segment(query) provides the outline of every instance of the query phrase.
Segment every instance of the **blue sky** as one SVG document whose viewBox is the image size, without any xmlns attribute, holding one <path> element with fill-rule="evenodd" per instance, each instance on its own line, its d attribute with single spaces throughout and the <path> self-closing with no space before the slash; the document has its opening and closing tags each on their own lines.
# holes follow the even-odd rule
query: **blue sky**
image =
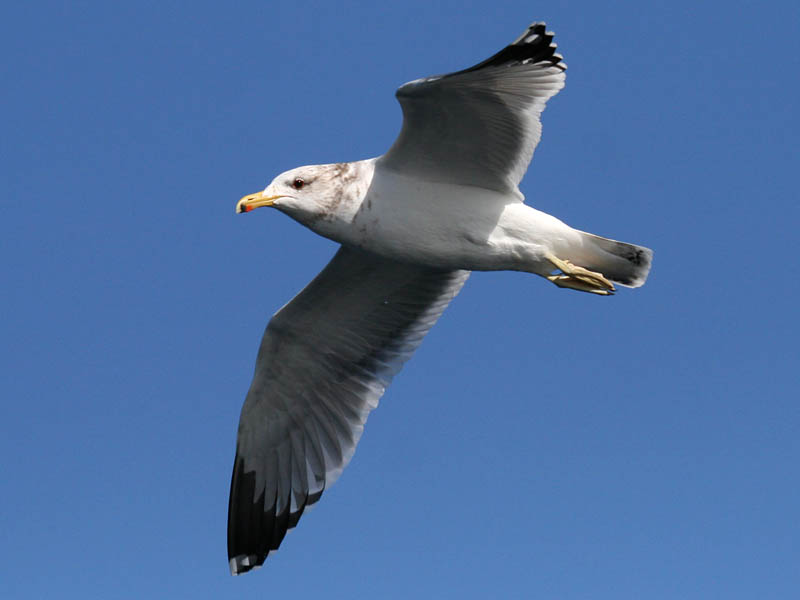
<svg viewBox="0 0 800 600">
<path fill-rule="evenodd" d="M 800 7 L 794 2 L 496 2 L 294 3 L 25 3 L 0 9 L 3 132 L 0 137 L 1 177 L 0 412 L 0 589 L 4 598 L 225 598 L 273 597 L 488 598 L 796 598 L 800 592 L 800 483 L 797 194 Z M 561 290 L 534 276 L 512 273 L 475 274 L 372 413 L 352 464 L 259 572 L 231 579 L 225 553 L 226 512 L 237 421 L 263 328 L 270 316 L 322 268 L 336 248 L 273 210 L 235 216 L 234 202 L 292 166 L 366 158 L 385 152 L 400 128 L 400 111 L 392 92 L 406 80 L 474 65 L 512 40 L 533 20 L 546 20 L 569 66 L 567 85 L 543 114 L 543 138 L 522 188 L 530 203 L 581 229 L 654 248 L 654 267 L 646 287 L 607 298 Z"/>
</svg>

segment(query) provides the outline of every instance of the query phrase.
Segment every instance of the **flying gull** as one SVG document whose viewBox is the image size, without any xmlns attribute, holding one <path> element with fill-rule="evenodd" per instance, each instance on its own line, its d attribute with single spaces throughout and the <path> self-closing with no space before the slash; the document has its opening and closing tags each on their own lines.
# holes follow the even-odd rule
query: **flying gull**
<svg viewBox="0 0 800 600">
<path fill-rule="evenodd" d="M 512 270 L 538 274 L 560 287 L 603 295 L 614 294 L 616 284 L 635 288 L 646 282 L 653 251 L 573 229 L 556 218 L 528 206 L 518 188 L 541 135 L 540 115 L 547 101 L 564 86 L 566 67 L 543 23 L 534 23 L 515 41 L 487 60 L 459 72 L 415 80 L 400 87 L 396 94 L 403 111 L 402 130 L 392 147 L 381 157 L 354 162 L 299 167 L 279 175 L 263 191 L 243 197 L 237 204 L 237 213 L 272 206 L 317 233 L 342 245 L 322 272 L 269 321 L 257 356 L 254 376 L 241 412 L 229 502 L 228 549 L 231 572 L 238 575 L 261 565 L 303 514 L 339 476 L 352 457 L 368 416 L 395 375 L 464 284 L 471 271 Z"/>
</svg>

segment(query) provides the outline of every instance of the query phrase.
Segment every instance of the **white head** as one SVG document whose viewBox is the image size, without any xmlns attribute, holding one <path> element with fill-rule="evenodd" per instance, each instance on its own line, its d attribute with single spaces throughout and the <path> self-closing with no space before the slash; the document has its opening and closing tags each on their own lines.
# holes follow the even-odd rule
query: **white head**
<svg viewBox="0 0 800 600">
<path fill-rule="evenodd" d="M 277 176 L 263 191 L 245 196 L 239 200 L 236 206 L 236 213 L 247 212 L 263 206 L 273 206 L 306 226 L 311 226 L 316 222 L 322 220 L 334 220 L 342 213 L 357 209 L 366 191 L 368 180 L 364 182 L 360 176 L 360 163 L 336 163 L 335 164 L 304 166 L 287 171 Z"/>
</svg>

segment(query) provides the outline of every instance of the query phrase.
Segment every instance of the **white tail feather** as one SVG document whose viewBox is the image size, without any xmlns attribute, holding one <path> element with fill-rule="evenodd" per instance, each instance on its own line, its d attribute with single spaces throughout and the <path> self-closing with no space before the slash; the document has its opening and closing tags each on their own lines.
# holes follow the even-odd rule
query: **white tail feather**
<svg viewBox="0 0 800 600">
<path fill-rule="evenodd" d="M 587 269 L 601 273 L 607 278 L 620 285 L 633 288 L 642 286 L 645 282 L 650 270 L 653 255 L 653 251 L 648 248 L 614 240 L 583 232 L 580 232 L 584 241 L 584 247 L 575 256 L 570 258 L 574 263 Z"/>
</svg>

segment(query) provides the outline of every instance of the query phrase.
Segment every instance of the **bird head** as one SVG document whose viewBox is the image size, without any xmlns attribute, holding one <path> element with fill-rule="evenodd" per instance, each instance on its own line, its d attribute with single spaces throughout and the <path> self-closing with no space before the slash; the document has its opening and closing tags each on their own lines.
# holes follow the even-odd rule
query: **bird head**
<svg viewBox="0 0 800 600">
<path fill-rule="evenodd" d="M 304 166 L 287 171 L 279 175 L 262 191 L 242 197 L 236 205 L 236 213 L 248 212 L 264 206 L 274 207 L 307 226 L 325 218 L 332 219 L 355 199 L 363 193 L 351 189 L 354 181 L 352 163 L 338 163 L 336 164 Z"/>
</svg>

